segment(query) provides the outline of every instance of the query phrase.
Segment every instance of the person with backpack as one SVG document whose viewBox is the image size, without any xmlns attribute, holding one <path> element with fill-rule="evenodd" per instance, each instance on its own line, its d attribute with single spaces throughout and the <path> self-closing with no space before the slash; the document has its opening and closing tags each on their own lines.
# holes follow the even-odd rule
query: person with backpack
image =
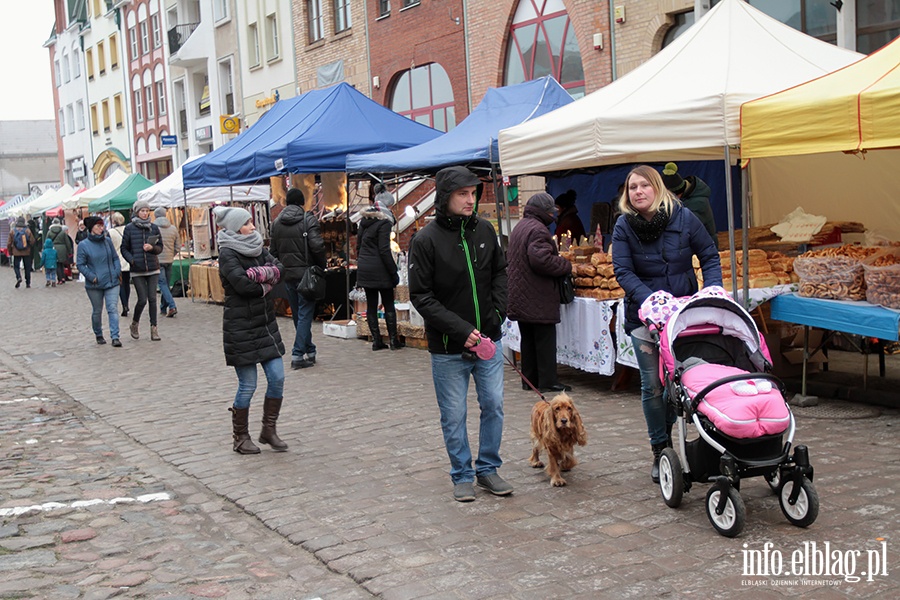
<svg viewBox="0 0 900 600">
<path fill-rule="evenodd" d="M 24 271 L 26 288 L 31 288 L 31 275 L 33 263 L 32 258 L 32 250 L 35 244 L 35 237 L 28 228 L 23 216 L 20 216 L 16 219 L 14 227 L 9 233 L 7 247 L 8 254 L 13 260 L 13 265 L 16 278 L 15 288 L 19 288 L 22 282 L 21 265 L 24 265 Z"/>
</svg>

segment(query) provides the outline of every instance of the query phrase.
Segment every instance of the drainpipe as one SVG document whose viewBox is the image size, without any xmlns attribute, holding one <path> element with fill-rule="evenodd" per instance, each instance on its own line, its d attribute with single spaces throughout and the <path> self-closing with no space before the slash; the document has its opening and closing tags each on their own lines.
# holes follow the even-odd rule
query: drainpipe
<svg viewBox="0 0 900 600">
<path fill-rule="evenodd" d="M 616 51 L 615 28 L 615 13 L 614 0 L 609 0 L 609 27 L 611 70 L 611 81 L 615 81 L 617 78 Z"/>
<path fill-rule="evenodd" d="M 363 12 L 365 26 L 366 48 L 367 73 L 369 96 L 369 98 L 372 98 L 374 93 L 373 84 L 373 76 L 371 62 L 371 53 L 369 39 L 370 41 L 368 22 L 369 12 L 368 3 L 363 3 L 364 7 L 364 14 Z M 349 199 L 348 201 L 348 220 L 349 218 Z M 349 307 L 348 309 L 348 315 L 349 313 Z"/>
<path fill-rule="evenodd" d="M 467 100 L 468 114 L 471 114 L 472 110 L 472 95 L 471 80 L 470 57 L 470 53 L 468 37 L 468 5 L 467 0 L 462 0 L 463 12 L 464 41 L 465 53 L 466 76 L 467 90 Z"/>
</svg>

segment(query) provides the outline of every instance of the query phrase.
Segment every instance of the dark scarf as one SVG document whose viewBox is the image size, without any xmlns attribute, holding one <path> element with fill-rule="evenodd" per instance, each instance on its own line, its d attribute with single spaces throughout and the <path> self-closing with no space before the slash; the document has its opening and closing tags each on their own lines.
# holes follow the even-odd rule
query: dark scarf
<svg viewBox="0 0 900 600">
<path fill-rule="evenodd" d="M 647 220 L 641 215 L 632 215 L 625 212 L 625 219 L 641 242 L 648 243 L 656 241 L 662 234 L 668 225 L 669 217 L 664 205 L 661 205 L 651 220 Z"/>
</svg>

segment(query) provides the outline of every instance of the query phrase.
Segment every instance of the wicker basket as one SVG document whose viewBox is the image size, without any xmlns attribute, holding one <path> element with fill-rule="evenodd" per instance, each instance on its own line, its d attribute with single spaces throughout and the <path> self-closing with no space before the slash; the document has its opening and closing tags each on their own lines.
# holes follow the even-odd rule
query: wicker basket
<svg viewBox="0 0 900 600">
<path fill-rule="evenodd" d="M 395 301 L 403 303 L 409 302 L 409 291 L 408 286 L 402 285 L 398 285 L 395 289 L 394 295 L 395 297 Z"/>
</svg>

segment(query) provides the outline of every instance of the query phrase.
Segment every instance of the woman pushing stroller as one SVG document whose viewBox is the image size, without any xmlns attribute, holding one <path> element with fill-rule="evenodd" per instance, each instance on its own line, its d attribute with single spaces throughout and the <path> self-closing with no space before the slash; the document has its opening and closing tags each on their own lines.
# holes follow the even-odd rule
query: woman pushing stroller
<svg viewBox="0 0 900 600">
<path fill-rule="evenodd" d="M 646 164 L 633 168 L 626 178 L 623 192 L 619 200 L 620 216 L 614 227 L 612 249 L 615 277 L 626 293 L 624 329 L 631 337 L 641 377 L 641 400 L 653 456 L 651 475 L 654 484 L 659 482 L 659 456 L 670 443 L 671 430 L 675 420 L 674 410 L 665 401 L 659 371 L 659 349 L 650 332 L 639 320 L 638 311 L 644 300 L 654 292 L 662 290 L 676 297 L 690 296 L 699 291 L 691 257 L 698 256 L 705 286 L 722 285 L 721 265 L 714 242 L 698 218 L 688 210 L 666 189 L 659 172 Z"/>
</svg>

